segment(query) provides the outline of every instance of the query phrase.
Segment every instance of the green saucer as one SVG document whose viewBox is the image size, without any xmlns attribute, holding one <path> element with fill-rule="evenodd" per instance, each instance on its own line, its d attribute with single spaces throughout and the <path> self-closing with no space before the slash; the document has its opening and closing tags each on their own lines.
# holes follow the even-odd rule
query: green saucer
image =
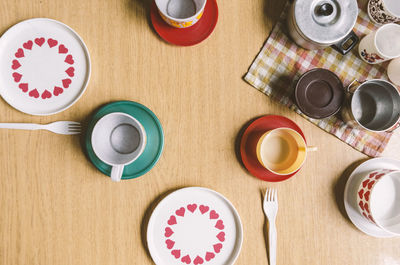
<svg viewBox="0 0 400 265">
<path fill-rule="evenodd" d="M 130 164 L 126 165 L 123 172 L 122 179 L 129 179 L 136 178 L 143 175 L 153 168 L 161 156 L 164 144 L 164 136 L 162 127 L 158 119 L 154 113 L 146 107 L 138 103 L 130 101 L 118 101 L 106 105 L 96 112 L 89 123 L 85 138 L 85 145 L 87 154 L 90 160 L 98 170 L 107 175 L 110 176 L 111 170 L 111 166 L 101 161 L 94 153 L 91 142 L 91 137 L 93 129 L 98 120 L 109 113 L 118 112 L 122 112 L 130 115 L 137 119 L 142 124 L 146 131 L 147 141 L 146 147 L 140 157 Z"/>
</svg>

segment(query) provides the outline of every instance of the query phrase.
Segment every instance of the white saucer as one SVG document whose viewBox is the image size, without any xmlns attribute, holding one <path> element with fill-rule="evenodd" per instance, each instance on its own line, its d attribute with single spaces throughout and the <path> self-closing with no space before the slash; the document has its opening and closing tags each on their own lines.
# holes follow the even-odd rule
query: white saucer
<svg viewBox="0 0 400 265">
<path fill-rule="evenodd" d="M 153 212 L 150 218 L 147 229 L 147 242 L 149 250 L 153 260 L 157 264 L 211 264 L 209 265 L 225 264 L 229 265 L 234 263 L 240 252 L 243 239 L 243 233 L 242 224 L 239 216 L 233 205 L 222 195 L 212 190 L 198 187 L 191 187 L 178 190 L 170 194 L 159 203 Z"/>
<path fill-rule="evenodd" d="M 355 226 L 360 230 L 366 234 L 374 237 L 381 238 L 385 238 L 394 237 L 394 235 L 383 230 L 368 221 L 365 217 L 361 215 L 358 209 L 357 200 L 356 194 L 363 176 L 364 177 L 370 172 L 379 169 L 400 169 L 400 161 L 395 159 L 387 158 L 373 158 L 363 163 L 356 168 L 352 173 L 347 181 L 344 192 L 344 202 L 346 211 L 350 219 Z"/>
<path fill-rule="evenodd" d="M 0 94 L 6 102 L 15 108 L 25 113 L 35 115 L 49 115 L 63 111 L 75 103 L 84 92 L 89 81 L 91 69 L 89 51 L 81 38 L 73 29 L 62 23 L 54 20 L 43 18 L 36 18 L 23 21 L 11 27 L 0 37 L 0 72 Z"/>
</svg>

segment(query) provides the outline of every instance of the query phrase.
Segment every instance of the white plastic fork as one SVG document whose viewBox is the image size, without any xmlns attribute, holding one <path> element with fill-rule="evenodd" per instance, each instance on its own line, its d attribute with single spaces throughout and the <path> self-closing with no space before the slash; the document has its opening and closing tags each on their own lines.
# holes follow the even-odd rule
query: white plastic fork
<svg viewBox="0 0 400 265">
<path fill-rule="evenodd" d="M 0 128 L 12 129 L 33 130 L 46 130 L 50 131 L 54 133 L 68 135 L 76 134 L 80 134 L 81 130 L 81 125 L 79 122 L 69 121 L 58 121 L 53 123 L 45 124 L 23 123 L 0 123 Z"/>
<path fill-rule="evenodd" d="M 277 234 L 275 222 L 278 209 L 277 190 L 275 189 L 269 189 L 271 188 L 267 189 L 264 198 L 263 205 L 263 209 L 266 216 L 269 222 L 269 229 L 268 233 L 269 239 L 268 238 L 269 250 L 269 265 L 276 265 L 276 254 L 277 238 Z"/>
</svg>

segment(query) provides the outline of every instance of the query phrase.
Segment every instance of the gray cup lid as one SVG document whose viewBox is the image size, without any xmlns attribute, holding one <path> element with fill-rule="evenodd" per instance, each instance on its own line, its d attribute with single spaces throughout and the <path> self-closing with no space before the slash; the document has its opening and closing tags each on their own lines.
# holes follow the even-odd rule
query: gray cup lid
<svg viewBox="0 0 400 265">
<path fill-rule="evenodd" d="M 304 36 L 311 41 L 323 45 L 329 45 L 337 43 L 345 37 L 352 31 L 358 16 L 358 6 L 356 0 L 295 0 L 294 5 L 294 20 L 302 34 Z"/>
</svg>

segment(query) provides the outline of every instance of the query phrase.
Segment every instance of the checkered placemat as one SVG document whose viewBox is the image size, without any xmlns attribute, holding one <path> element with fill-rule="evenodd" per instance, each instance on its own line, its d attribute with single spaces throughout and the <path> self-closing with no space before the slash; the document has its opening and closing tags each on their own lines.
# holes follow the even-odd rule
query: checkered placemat
<svg viewBox="0 0 400 265">
<path fill-rule="evenodd" d="M 355 79 L 361 80 L 378 78 L 387 79 L 386 70 L 387 64 L 370 65 L 362 61 L 358 56 L 357 47 L 344 56 L 330 47 L 323 50 L 308 51 L 298 46 L 289 38 L 286 26 L 286 18 L 290 5 L 287 5 L 279 20 L 262 49 L 250 67 L 244 79 L 253 86 L 273 99 L 285 105 L 322 129 L 334 135 L 354 148 L 369 156 L 376 157 L 382 153 L 390 138 L 393 133 L 374 133 L 361 129 L 352 127 L 344 123 L 341 119 L 339 114 L 325 119 L 318 120 L 310 118 L 301 113 L 295 104 L 292 99 L 295 84 L 300 76 L 307 71 L 314 68 L 323 68 L 328 69 L 336 73 L 341 79 L 345 86 L 349 84 Z M 354 30 L 360 39 L 371 31 L 377 28 L 369 19 L 367 14 L 363 11 L 359 9 L 359 15 Z"/>
</svg>

